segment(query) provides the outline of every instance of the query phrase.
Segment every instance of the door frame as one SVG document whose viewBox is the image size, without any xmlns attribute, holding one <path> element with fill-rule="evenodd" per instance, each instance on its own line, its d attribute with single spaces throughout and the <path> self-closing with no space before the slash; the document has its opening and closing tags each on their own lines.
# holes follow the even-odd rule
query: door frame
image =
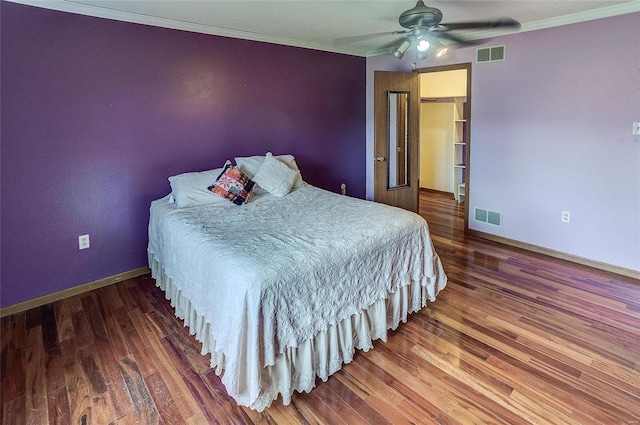
<svg viewBox="0 0 640 425">
<path fill-rule="evenodd" d="M 466 120 L 464 125 L 464 129 L 466 136 L 466 144 L 465 161 L 466 165 L 465 172 L 465 190 L 464 213 L 464 232 L 468 234 L 469 226 L 469 213 L 470 209 L 469 202 L 469 196 L 471 189 L 470 173 L 471 129 L 471 82 L 472 62 L 466 62 L 464 63 L 418 68 L 413 71 L 419 74 L 434 72 L 439 72 L 466 69 L 466 101 L 464 111 L 464 116 Z M 419 131 L 422 129 L 419 126 Z"/>
</svg>

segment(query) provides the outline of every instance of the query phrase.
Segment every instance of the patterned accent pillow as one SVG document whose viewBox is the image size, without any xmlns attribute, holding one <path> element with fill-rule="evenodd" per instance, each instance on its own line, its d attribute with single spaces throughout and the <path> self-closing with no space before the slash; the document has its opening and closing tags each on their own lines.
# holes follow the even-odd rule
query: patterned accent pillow
<svg viewBox="0 0 640 425">
<path fill-rule="evenodd" d="M 211 186 L 207 189 L 237 205 L 241 205 L 249 201 L 252 193 L 257 186 L 252 180 L 237 167 L 233 166 L 230 161 L 227 161 L 222 172 Z"/>
</svg>

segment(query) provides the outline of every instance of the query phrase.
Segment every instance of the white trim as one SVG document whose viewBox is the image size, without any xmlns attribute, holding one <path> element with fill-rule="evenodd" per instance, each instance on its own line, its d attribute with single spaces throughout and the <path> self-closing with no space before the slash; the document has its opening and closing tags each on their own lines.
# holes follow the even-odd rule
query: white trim
<svg viewBox="0 0 640 425">
<path fill-rule="evenodd" d="M 163 18 L 141 14 L 128 12 L 73 2 L 68 0 L 6 0 L 11 2 L 53 10 L 119 21 L 153 26 L 219 36 L 276 44 L 359 56 L 366 56 L 360 51 L 348 48 L 303 41 L 288 38 L 265 35 L 256 33 L 206 25 L 190 22 Z"/>
<path fill-rule="evenodd" d="M 11 2 L 60 11 L 120 21 L 213 35 L 291 46 L 366 57 L 376 56 L 389 53 L 390 49 L 378 49 L 366 52 L 346 47 L 337 47 L 330 44 L 322 44 L 260 34 L 251 32 L 204 25 L 196 23 L 163 18 L 111 9 L 75 2 L 71 0 L 6 0 Z M 523 24 L 519 32 L 531 31 L 625 14 L 640 11 L 640 0 L 633 0 L 626 3 Z M 487 30 L 468 35 L 470 39 L 481 39 L 514 33 L 518 31 L 492 30 Z"/>
<path fill-rule="evenodd" d="M 533 22 L 523 25 L 521 31 L 530 31 L 565 25 L 593 20 L 625 14 L 637 12 L 640 12 L 640 0 L 634 0 L 630 2 L 578 13 Z"/>
<path fill-rule="evenodd" d="M 636 12 L 640 12 L 640 0 L 633 0 L 629 2 L 612 6 L 561 16 L 523 24 L 519 30 L 500 29 L 477 31 L 479 32 L 469 34 L 467 38 L 474 39 L 480 39 L 496 37 L 497 36 L 538 30 L 566 25 L 632 13 Z"/>
</svg>

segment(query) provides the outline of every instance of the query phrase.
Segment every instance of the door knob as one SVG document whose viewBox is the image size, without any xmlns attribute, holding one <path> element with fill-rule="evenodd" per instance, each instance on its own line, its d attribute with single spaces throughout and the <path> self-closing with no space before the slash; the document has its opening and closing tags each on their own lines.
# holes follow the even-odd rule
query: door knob
<svg viewBox="0 0 640 425">
<path fill-rule="evenodd" d="M 374 160 L 379 162 L 383 162 L 385 161 L 385 157 L 380 156 L 378 157 L 374 157 Z"/>
</svg>

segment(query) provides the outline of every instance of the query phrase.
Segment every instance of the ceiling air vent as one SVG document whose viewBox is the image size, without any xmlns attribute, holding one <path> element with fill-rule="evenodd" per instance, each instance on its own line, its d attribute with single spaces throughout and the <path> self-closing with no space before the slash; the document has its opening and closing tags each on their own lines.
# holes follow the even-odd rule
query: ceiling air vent
<svg viewBox="0 0 640 425">
<path fill-rule="evenodd" d="M 479 63 L 485 62 L 504 61 L 505 59 L 505 44 L 500 46 L 489 47 L 483 48 L 478 48 L 476 51 L 476 62 Z"/>
</svg>

